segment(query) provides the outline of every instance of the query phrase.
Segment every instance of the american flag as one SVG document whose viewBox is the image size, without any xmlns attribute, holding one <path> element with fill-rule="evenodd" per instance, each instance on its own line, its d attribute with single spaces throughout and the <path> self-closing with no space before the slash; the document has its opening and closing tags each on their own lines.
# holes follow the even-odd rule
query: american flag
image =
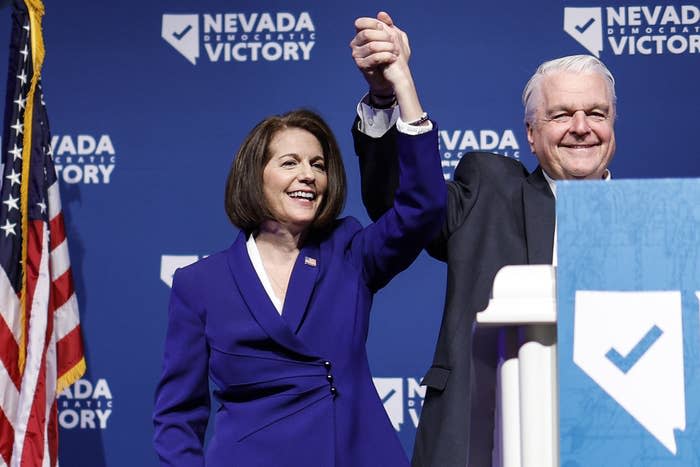
<svg viewBox="0 0 700 467">
<path fill-rule="evenodd" d="M 14 0 L 9 72 L 4 119 L 0 197 L 0 467 L 57 466 L 58 448 L 57 394 L 83 375 L 85 367 L 76 297 L 74 293 L 58 185 L 51 152 L 49 128 L 41 87 L 40 73 L 44 52 L 41 24 L 43 6 L 40 0 Z"/>
</svg>

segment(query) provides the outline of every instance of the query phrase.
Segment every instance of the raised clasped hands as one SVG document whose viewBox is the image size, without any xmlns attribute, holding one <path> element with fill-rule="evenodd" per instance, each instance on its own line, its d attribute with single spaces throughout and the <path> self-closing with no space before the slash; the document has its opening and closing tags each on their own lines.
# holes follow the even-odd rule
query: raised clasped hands
<svg viewBox="0 0 700 467">
<path fill-rule="evenodd" d="M 401 84 L 402 79 L 410 78 L 410 72 L 408 68 L 408 60 L 410 56 L 410 48 L 407 35 L 393 23 L 392 19 L 387 12 L 379 12 L 376 18 L 362 17 L 355 21 L 356 34 L 350 44 L 354 61 L 367 81 L 372 92 L 381 95 L 391 94 L 396 86 Z"/>
<path fill-rule="evenodd" d="M 378 13 L 376 18 L 364 17 L 356 19 L 355 24 L 356 34 L 350 44 L 353 59 L 369 85 L 370 93 L 375 96 L 389 96 L 395 93 L 401 109 L 401 116 L 406 122 L 418 117 L 423 113 L 419 103 L 408 63 L 411 52 L 407 34 L 396 26 L 388 13 L 382 11 Z"/>
</svg>

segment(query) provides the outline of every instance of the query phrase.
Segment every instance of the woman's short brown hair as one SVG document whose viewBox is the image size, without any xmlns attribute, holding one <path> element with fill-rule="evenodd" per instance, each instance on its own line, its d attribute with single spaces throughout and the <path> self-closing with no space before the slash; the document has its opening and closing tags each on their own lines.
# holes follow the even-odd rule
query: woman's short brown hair
<svg viewBox="0 0 700 467">
<path fill-rule="evenodd" d="M 274 218 L 266 202 L 263 192 L 263 171 L 271 156 L 269 149 L 271 141 L 279 131 L 289 128 L 300 128 L 313 134 L 319 142 L 323 151 L 328 180 L 328 187 L 316 217 L 311 226 L 313 230 L 321 230 L 328 226 L 339 216 L 345 202 L 346 190 L 346 177 L 340 149 L 331 130 L 324 120 L 315 112 L 300 108 L 281 115 L 271 116 L 258 123 L 250 132 L 240 147 L 232 163 L 227 179 L 225 193 L 225 210 L 232 223 L 246 232 L 251 232 L 257 229 L 263 221 Z"/>
</svg>

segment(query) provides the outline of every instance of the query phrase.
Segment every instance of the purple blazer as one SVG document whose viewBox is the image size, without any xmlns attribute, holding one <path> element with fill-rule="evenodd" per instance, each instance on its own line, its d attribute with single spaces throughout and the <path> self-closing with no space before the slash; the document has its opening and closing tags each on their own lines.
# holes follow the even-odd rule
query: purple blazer
<svg viewBox="0 0 700 467">
<path fill-rule="evenodd" d="M 437 129 L 423 135 L 399 137 L 401 176 L 394 207 L 365 229 L 353 218 L 338 219 L 329 233 L 308 239 L 294 265 L 281 317 L 276 311 L 258 278 L 246 251 L 245 234 L 241 233 L 230 248 L 175 272 L 171 296 L 162 375 L 157 388 L 154 412 L 154 445 L 163 466 L 323 467 L 408 466 L 407 458 L 373 386 L 365 346 L 368 331 L 369 313 L 374 293 L 413 261 L 425 245 L 436 235 L 443 221 L 446 195 L 437 143 Z M 216 402 L 213 435 L 205 451 L 204 436 L 210 413 L 209 379 L 213 383 Z"/>
</svg>

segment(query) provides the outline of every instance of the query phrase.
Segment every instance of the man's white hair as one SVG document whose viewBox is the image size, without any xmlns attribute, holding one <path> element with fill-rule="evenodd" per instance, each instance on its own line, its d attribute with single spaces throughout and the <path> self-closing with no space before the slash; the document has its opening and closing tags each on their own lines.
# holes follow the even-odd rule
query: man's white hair
<svg viewBox="0 0 700 467">
<path fill-rule="evenodd" d="M 611 99 L 612 107 L 612 116 L 614 120 L 616 107 L 615 81 L 612 74 L 609 70 L 600 60 L 593 56 L 589 55 L 574 55 L 563 57 L 545 62 L 541 64 L 526 85 L 523 92 L 522 99 L 525 110 L 525 122 L 529 124 L 534 123 L 543 77 L 561 72 L 586 73 L 598 73 L 605 79 Z"/>
</svg>

